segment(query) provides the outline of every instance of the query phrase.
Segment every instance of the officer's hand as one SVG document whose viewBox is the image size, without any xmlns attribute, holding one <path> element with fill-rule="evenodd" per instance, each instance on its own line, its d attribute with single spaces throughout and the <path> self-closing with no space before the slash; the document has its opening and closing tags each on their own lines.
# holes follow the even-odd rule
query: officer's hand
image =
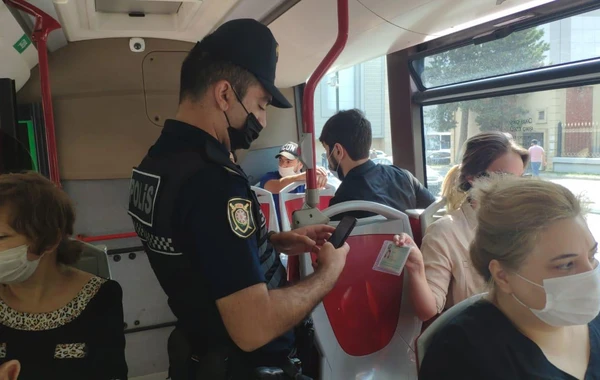
<svg viewBox="0 0 600 380">
<path fill-rule="evenodd" d="M 301 228 L 287 232 L 282 232 L 271 236 L 271 242 L 277 251 L 289 255 L 297 255 L 306 252 L 318 252 L 320 247 L 328 239 L 336 228 L 325 225 L 316 225 Z"/>
<path fill-rule="evenodd" d="M 321 246 L 330 238 L 332 233 L 336 230 L 334 227 L 327 225 L 321 224 L 319 225 L 315 225 L 299 228 L 292 231 L 298 234 L 307 236 L 311 239 L 316 242 L 317 247 Z M 318 251 L 318 247 L 317 249 L 312 251 Z"/>
<path fill-rule="evenodd" d="M 317 256 L 317 262 L 313 265 L 314 271 L 332 271 L 336 276 L 340 275 L 345 265 L 347 255 L 350 249 L 349 245 L 346 243 L 338 249 L 335 249 L 331 243 L 326 243 L 321 248 Z"/>
</svg>

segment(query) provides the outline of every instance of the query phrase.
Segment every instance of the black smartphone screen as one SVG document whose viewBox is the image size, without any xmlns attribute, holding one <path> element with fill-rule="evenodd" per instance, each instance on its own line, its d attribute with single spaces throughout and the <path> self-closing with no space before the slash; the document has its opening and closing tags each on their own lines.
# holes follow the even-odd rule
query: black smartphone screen
<svg viewBox="0 0 600 380">
<path fill-rule="evenodd" d="M 344 216 L 338 225 L 336 229 L 328 241 L 333 245 L 336 249 L 341 247 L 345 242 L 354 228 L 357 222 L 356 218 L 349 216 Z"/>
</svg>

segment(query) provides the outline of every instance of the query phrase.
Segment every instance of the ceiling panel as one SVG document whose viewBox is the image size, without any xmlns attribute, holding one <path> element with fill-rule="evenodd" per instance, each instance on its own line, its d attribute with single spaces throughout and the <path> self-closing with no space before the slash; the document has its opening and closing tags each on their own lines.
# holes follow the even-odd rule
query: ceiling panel
<svg viewBox="0 0 600 380">
<path fill-rule="evenodd" d="M 95 0 L 95 8 L 97 12 L 118 13 L 140 12 L 146 14 L 173 14 L 177 13 L 182 3 L 175 1 L 151 1 L 129 0 Z"/>
<path fill-rule="evenodd" d="M 552 1 L 553 0 L 506 0 L 499 6 L 495 0 L 349 0 L 350 30 L 347 46 L 333 65 L 330 71 L 341 69 L 367 60 L 412 46 L 439 36 L 449 34 L 473 25 L 501 17 Z M 280 45 L 280 58 L 277 71 L 277 85 L 281 87 L 291 86 L 304 82 L 327 53 L 335 40 L 337 33 L 337 14 L 335 1 L 303 0 L 300 3 L 269 25 Z"/>
</svg>

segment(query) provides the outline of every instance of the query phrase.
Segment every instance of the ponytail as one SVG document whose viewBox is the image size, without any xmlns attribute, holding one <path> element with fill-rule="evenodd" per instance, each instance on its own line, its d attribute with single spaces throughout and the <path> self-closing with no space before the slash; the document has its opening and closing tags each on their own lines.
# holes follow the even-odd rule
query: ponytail
<svg viewBox="0 0 600 380">
<path fill-rule="evenodd" d="M 447 212 L 451 212 L 457 210 L 463 204 L 467 197 L 467 193 L 463 192 L 459 189 L 460 165 L 455 165 L 449 170 L 444 179 L 442 186 L 442 195 L 446 200 L 446 208 Z"/>
</svg>

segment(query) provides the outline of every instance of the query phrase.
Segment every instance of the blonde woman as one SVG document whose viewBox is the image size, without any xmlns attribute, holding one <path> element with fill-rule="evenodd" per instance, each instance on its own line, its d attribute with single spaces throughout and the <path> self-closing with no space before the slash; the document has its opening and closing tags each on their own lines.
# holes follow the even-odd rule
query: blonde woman
<svg viewBox="0 0 600 380">
<path fill-rule="evenodd" d="M 595 256 L 598 246 L 583 217 L 579 200 L 567 189 L 554 183 L 517 178 L 501 178 L 477 185 L 473 196 L 481 205 L 478 212 L 478 227 L 470 251 L 471 260 L 479 275 L 491 285 L 491 291 L 485 299 L 467 308 L 434 336 L 422 363 L 419 380 L 438 379 L 580 379 L 591 380 L 600 378 L 600 271 Z"/>
<path fill-rule="evenodd" d="M 443 187 L 443 195 L 447 200 L 447 208 L 448 214 L 431 225 L 426 232 L 421 247 L 421 251 L 410 256 L 407 266 L 411 283 L 411 298 L 420 319 L 426 321 L 466 298 L 483 290 L 484 281 L 471 267 L 468 255 L 468 251 L 477 223 L 475 215 L 475 203 L 469 199 L 470 190 L 475 179 L 487 173 L 501 172 L 521 176 L 528 162 L 528 151 L 518 145 L 503 132 L 485 132 L 474 136 L 467 140 L 461 166 L 456 166 L 447 174 Z"/>
</svg>

